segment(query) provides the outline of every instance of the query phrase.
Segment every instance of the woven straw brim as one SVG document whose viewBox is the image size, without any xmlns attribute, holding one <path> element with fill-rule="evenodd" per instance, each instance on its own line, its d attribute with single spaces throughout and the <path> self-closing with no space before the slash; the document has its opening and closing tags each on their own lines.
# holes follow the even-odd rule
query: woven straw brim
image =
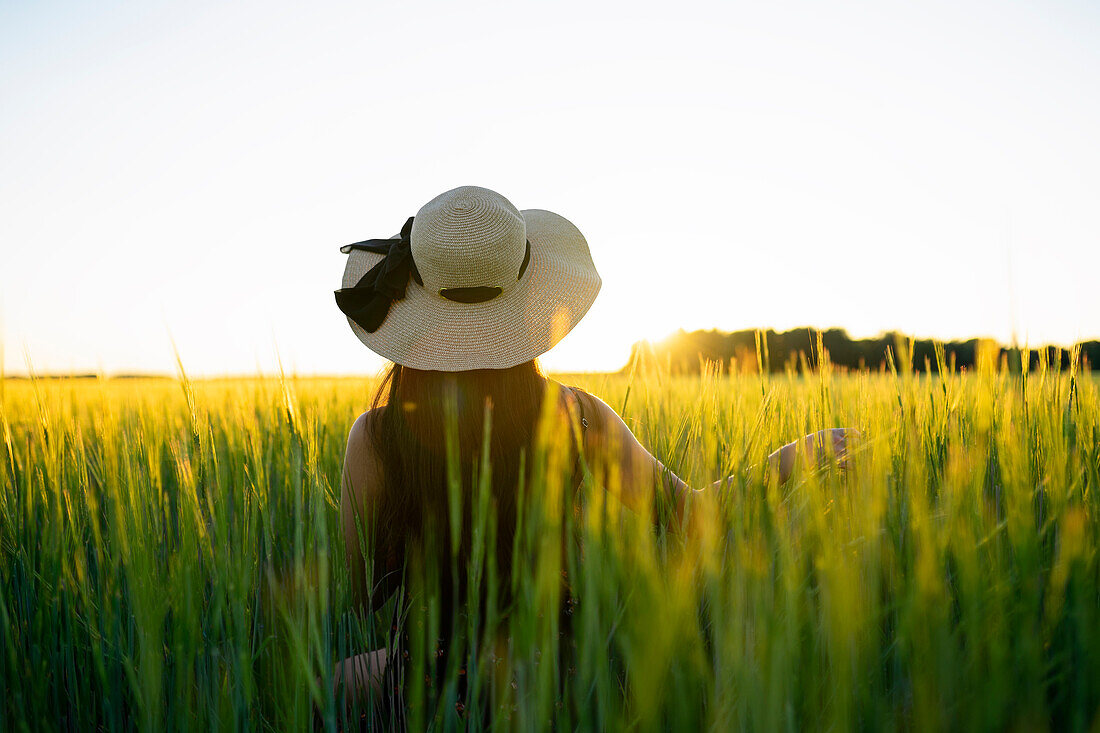
<svg viewBox="0 0 1100 733">
<path fill-rule="evenodd" d="M 531 248 L 531 259 L 522 279 L 501 295 L 483 303 L 457 303 L 430 292 L 410 278 L 405 298 L 394 302 L 380 328 L 370 334 L 349 318 L 348 322 L 357 336 L 373 352 L 402 365 L 421 370 L 450 371 L 510 368 L 541 355 L 558 343 L 587 312 L 602 286 L 585 239 L 571 222 L 552 212 L 534 209 L 522 211 Z M 384 256 L 355 250 L 348 257 L 341 287 L 351 287 Z"/>
</svg>

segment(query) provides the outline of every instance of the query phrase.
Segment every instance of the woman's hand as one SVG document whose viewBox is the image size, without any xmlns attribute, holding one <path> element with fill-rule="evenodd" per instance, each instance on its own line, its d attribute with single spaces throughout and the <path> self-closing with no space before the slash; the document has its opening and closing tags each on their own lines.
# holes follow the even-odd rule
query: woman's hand
<svg viewBox="0 0 1100 733">
<path fill-rule="evenodd" d="M 849 467 L 850 455 L 853 445 L 862 436 L 858 430 L 851 428 L 834 428 L 813 433 L 786 445 L 771 454 L 768 461 L 770 471 L 776 472 L 781 484 L 789 479 L 800 453 L 805 455 L 816 464 L 823 465 L 835 459 L 840 467 L 845 469 Z"/>
<path fill-rule="evenodd" d="M 814 438 L 815 454 L 816 459 L 819 464 L 825 463 L 835 458 L 841 468 L 847 469 L 850 465 L 850 451 L 862 436 L 859 430 L 852 428 L 834 428 L 823 430 L 806 438 Z"/>
</svg>

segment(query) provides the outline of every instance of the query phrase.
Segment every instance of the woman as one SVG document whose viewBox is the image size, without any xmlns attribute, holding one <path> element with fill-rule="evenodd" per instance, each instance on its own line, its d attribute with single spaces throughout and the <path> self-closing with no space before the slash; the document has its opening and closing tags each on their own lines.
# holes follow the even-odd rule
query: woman
<svg viewBox="0 0 1100 733">
<path fill-rule="evenodd" d="M 409 555 L 420 553 L 427 540 L 441 537 L 467 554 L 470 532 L 465 526 L 452 536 L 447 499 L 447 421 L 454 427 L 451 453 L 457 457 L 484 452 L 490 458 L 492 502 L 497 514 L 496 564 L 506 574 L 510 564 L 523 456 L 529 454 L 547 406 L 576 424 L 572 486 L 580 485 L 582 456 L 598 456 L 617 467 L 617 480 L 606 484 L 628 508 L 647 511 L 654 505 L 653 486 L 660 486 L 666 494 L 675 523 L 681 521 L 694 491 L 645 449 L 616 412 L 597 397 L 546 379 L 534 360 L 564 337 L 588 310 L 602 285 L 583 235 L 568 220 L 546 210 L 518 210 L 500 194 L 467 185 L 439 195 L 408 220 L 396 238 L 357 243 L 341 249 L 349 256 L 337 302 L 361 342 L 394 363 L 370 410 L 359 417 L 350 431 L 342 481 L 342 517 L 353 591 L 359 602 L 378 609 L 396 588 Z M 802 448 L 813 456 L 842 455 L 852 431 L 831 429 L 787 445 L 769 456 L 769 469 L 785 482 Z M 355 690 L 378 687 L 394 651 L 381 649 L 346 660 L 337 668 L 336 683 Z M 492 407 L 489 445 L 482 445 L 485 405 Z M 446 586 L 450 599 L 461 597 L 461 589 Z"/>
</svg>

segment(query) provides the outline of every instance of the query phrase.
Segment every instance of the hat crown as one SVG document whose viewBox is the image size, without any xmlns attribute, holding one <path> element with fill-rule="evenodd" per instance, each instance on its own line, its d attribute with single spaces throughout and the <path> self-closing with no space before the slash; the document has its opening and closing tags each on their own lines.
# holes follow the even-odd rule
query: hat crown
<svg viewBox="0 0 1100 733">
<path fill-rule="evenodd" d="M 524 218 L 512 203 L 496 192 L 476 186 L 463 186 L 443 193 L 425 204 L 415 216 L 411 233 L 411 251 L 424 286 L 430 293 L 438 294 L 441 289 L 484 287 L 499 287 L 505 292 L 515 285 L 526 251 L 526 226 Z"/>
</svg>

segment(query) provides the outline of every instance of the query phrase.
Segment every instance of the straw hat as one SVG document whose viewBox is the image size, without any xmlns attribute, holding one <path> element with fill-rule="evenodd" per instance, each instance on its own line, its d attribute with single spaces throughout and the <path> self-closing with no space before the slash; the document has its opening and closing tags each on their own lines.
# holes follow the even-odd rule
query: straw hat
<svg viewBox="0 0 1100 733">
<path fill-rule="evenodd" d="M 592 304 L 601 286 L 586 240 L 571 222 L 552 212 L 535 209 L 520 211 L 496 191 L 465 185 L 443 193 L 424 205 L 395 238 L 361 242 L 341 248 L 349 255 L 336 300 L 357 337 L 374 352 L 401 365 L 423 370 L 453 371 L 508 368 L 530 360 L 549 350 L 575 326 Z"/>
</svg>

